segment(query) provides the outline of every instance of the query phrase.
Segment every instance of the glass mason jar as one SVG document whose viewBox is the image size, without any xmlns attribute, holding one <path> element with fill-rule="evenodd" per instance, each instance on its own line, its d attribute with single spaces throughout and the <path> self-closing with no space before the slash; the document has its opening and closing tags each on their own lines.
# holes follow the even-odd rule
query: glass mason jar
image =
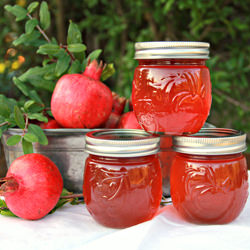
<svg viewBox="0 0 250 250">
<path fill-rule="evenodd" d="M 244 207 L 248 196 L 248 176 L 246 160 L 242 153 L 246 148 L 246 135 L 235 130 L 218 128 L 211 128 L 209 129 L 203 129 L 198 133 L 192 136 L 181 136 L 173 137 L 174 150 L 177 152 L 172 164 L 170 182 L 172 202 L 179 214 L 189 221 L 196 223 L 201 223 L 222 224 L 231 222 L 238 216 Z"/>
<path fill-rule="evenodd" d="M 126 228 L 151 219 L 157 213 L 162 197 L 162 179 L 160 162 L 157 153 L 159 150 L 159 142 L 160 138 L 149 134 L 142 130 L 134 130 L 118 129 L 116 130 L 102 130 L 90 132 L 86 134 L 86 152 L 90 154 L 86 161 L 85 166 L 83 189 L 83 193 L 87 209 L 96 221 L 105 226 L 115 228 Z"/>
<path fill-rule="evenodd" d="M 134 74 L 132 93 L 132 102 L 134 111 L 140 125 L 148 132 L 163 132 L 168 135 L 181 135 L 184 133 L 196 133 L 201 129 L 209 114 L 211 105 L 211 86 L 209 69 L 205 66 L 205 62 L 209 55 L 209 43 L 199 42 L 140 42 L 135 44 L 135 59 L 137 59 L 139 64 L 136 68 Z"/>
</svg>

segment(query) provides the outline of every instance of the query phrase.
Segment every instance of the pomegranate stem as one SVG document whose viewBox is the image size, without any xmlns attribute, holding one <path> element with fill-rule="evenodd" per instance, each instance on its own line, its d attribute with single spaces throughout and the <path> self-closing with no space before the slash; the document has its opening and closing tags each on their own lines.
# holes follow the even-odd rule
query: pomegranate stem
<svg viewBox="0 0 250 250">
<path fill-rule="evenodd" d="M 73 194 L 69 195 L 61 196 L 60 199 L 64 199 L 77 198 L 83 198 L 83 194 Z"/>
</svg>

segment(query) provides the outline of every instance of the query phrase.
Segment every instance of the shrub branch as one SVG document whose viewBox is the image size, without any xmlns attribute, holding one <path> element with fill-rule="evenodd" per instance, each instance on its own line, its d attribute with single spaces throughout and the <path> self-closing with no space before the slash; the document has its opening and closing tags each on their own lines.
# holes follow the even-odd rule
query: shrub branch
<svg viewBox="0 0 250 250">
<path fill-rule="evenodd" d="M 47 41 L 49 43 L 51 43 L 51 41 L 47 35 L 46 34 L 44 30 L 38 25 L 36 25 L 36 27 L 38 30 L 43 36 Z M 27 15 L 29 18 L 30 19 L 32 20 L 33 18 L 28 12 Z"/>
<path fill-rule="evenodd" d="M 220 96 L 223 96 L 227 102 L 228 102 L 236 106 L 241 108 L 243 111 L 248 112 L 250 111 L 250 107 L 227 95 L 221 91 L 217 89 L 213 89 L 213 92 Z"/>
</svg>

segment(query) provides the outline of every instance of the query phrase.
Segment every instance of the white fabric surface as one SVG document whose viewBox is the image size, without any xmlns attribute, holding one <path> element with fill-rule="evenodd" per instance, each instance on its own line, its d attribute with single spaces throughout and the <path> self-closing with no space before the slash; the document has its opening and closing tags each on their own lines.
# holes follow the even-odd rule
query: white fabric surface
<svg viewBox="0 0 250 250">
<path fill-rule="evenodd" d="M 53 214 L 49 215 L 38 221 L 29 221 L 18 218 L 0 216 L 0 245 L 1 249 L 48 250 L 84 249 L 91 250 L 103 249 L 112 250 L 147 250 L 160 249 L 169 250 L 209 250 L 240 250 L 245 249 L 250 250 L 250 198 L 241 214 L 236 220 L 229 224 L 223 225 L 198 225 L 189 223 L 182 220 L 178 215 L 172 205 L 168 205 L 162 208 L 159 214 L 150 221 L 125 229 L 112 229 L 101 226 L 94 221 L 83 204 L 79 205 L 68 205 L 58 210 Z"/>
</svg>

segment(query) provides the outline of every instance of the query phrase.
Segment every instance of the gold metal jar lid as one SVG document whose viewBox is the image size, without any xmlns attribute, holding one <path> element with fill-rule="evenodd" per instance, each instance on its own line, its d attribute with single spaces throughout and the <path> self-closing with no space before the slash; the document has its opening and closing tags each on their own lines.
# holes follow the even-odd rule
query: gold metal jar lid
<svg viewBox="0 0 250 250">
<path fill-rule="evenodd" d="M 141 42 L 135 43 L 135 59 L 166 59 L 170 58 L 195 59 L 209 59 L 209 50 L 210 44 L 205 42 L 185 41 L 151 41 L 149 42 Z"/>
<path fill-rule="evenodd" d="M 192 135 L 176 136 L 173 137 L 173 147 L 174 151 L 181 153 L 199 155 L 224 155 L 240 153 L 247 149 L 246 142 L 246 134 L 242 132 L 236 130 L 223 128 L 204 128 L 197 133 Z"/>
<path fill-rule="evenodd" d="M 86 134 L 85 139 L 86 139 L 85 152 L 91 154 L 100 156 L 117 157 L 136 157 L 149 155 L 156 154 L 159 150 L 160 137 L 152 135 L 142 130 L 128 129 L 118 129 L 112 130 L 99 130 L 90 132 Z"/>
</svg>

